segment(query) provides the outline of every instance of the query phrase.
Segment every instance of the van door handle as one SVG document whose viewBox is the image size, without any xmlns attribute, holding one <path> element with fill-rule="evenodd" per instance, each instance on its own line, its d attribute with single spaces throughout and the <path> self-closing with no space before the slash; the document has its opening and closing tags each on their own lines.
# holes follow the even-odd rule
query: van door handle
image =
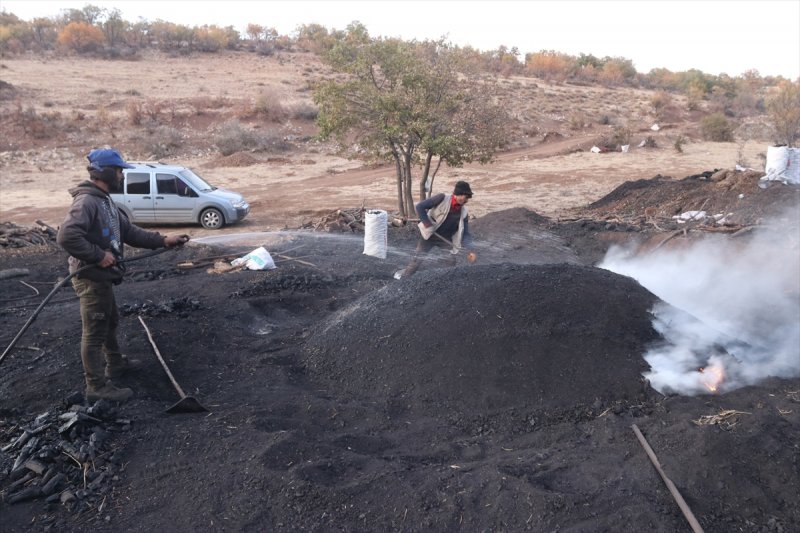
<svg viewBox="0 0 800 533">
<path fill-rule="evenodd" d="M 164 197 L 162 196 L 157 196 L 156 199 L 164 199 Z"/>
<path fill-rule="evenodd" d="M 142 199 L 151 199 L 151 196 L 143 196 Z"/>
</svg>

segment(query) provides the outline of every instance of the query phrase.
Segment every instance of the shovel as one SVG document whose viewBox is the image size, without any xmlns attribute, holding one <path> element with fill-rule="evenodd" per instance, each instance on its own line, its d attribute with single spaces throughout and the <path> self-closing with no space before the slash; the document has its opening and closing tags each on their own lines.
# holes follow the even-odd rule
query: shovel
<svg viewBox="0 0 800 533">
<path fill-rule="evenodd" d="M 142 317 L 143 316 L 137 316 L 145 330 L 148 338 L 155 353 L 171 382 L 180 396 L 180 400 L 165 411 L 170 414 L 181 413 L 192 413 L 209 411 L 205 407 L 200 404 L 198 400 L 193 397 L 186 395 L 175 379 L 161 355 L 149 330 Z"/>
<path fill-rule="evenodd" d="M 475 252 L 469 252 L 467 255 L 467 260 L 470 264 L 474 263 L 477 258 L 477 256 Z M 433 234 L 441 240 L 450 245 L 451 246 L 453 246 L 453 244 L 450 240 L 435 232 Z M 398 279 L 400 278 L 395 278 Z"/>
</svg>

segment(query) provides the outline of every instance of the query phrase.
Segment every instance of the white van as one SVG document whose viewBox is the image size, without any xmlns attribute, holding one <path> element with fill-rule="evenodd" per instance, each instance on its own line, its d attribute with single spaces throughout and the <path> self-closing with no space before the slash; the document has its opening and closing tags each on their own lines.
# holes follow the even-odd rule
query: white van
<svg viewBox="0 0 800 533">
<path fill-rule="evenodd" d="M 139 163 L 129 162 L 134 168 L 124 170 L 123 192 L 111 195 L 118 207 L 127 214 L 131 222 L 138 224 L 185 223 L 198 223 L 208 229 L 220 229 L 225 225 L 237 222 L 245 218 L 249 212 L 249 205 L 240 194 L 211 186 L 203 179 L 188 168 L 158 163 Z"/>
</svg>

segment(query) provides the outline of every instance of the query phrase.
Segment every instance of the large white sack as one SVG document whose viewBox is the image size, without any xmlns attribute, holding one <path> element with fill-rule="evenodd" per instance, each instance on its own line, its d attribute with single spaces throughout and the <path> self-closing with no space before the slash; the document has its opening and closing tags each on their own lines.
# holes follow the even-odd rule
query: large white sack
<svg viewBox="0 0 800 533">
<path fill-rule="evenodd" d="M 789 159 L 786 172 L 785 173 L 787 182 L 794 184 L 800 184 L 800 148 L 791 148 L 789 151 Z"/>
<path fill-rule="evenodd" d="M 388 235 L 388 215 L 386 211 L 382 210 L 368 210 L 365 214 L 364 254 L 367 255 L 385 259 L 387 255 Z"/>
<path fill-rule="evenodd" d="M 765 170 L 766 175 L 760 179 L 760 183 L 764 183 L 770 181 L 779 181 L 785 183 L 800 184 L 800 149 L 783 146 L 768 146 L 767 151 Z"/>
</svg>

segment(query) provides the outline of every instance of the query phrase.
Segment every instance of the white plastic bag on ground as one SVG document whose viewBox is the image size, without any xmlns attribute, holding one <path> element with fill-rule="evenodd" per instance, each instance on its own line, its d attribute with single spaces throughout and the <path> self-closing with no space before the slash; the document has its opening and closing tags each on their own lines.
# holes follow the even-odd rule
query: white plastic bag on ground
<svg viewBox="0 0 800 533">
<path fill-rule="evenodd" d="M 385 259 L 387 255 L 388 235 L 388 215 L 386 211 L 382 210 L 368 210 L 365 214 L 365 220 L 364 253 L 366 255 L 377 257 L 381 259 Z"/>
<path fill-rule="evenodd" d="M 264 247 L 260 247 L 240 258 L 235 259 L 231 263 L 233 267 L 244 265 L 245 268 L 251 270 L 262 270 L 275 269 L 276 267 L 274 261 L 268 251 Z"/>
<path fill-rule="evenodd" d="M 687 221 L 703 221 L 706 217 L 706 211 L 688 211 L 672 217 L 674 219 L 679 223 L 684 223 Z"/>
</svg>

